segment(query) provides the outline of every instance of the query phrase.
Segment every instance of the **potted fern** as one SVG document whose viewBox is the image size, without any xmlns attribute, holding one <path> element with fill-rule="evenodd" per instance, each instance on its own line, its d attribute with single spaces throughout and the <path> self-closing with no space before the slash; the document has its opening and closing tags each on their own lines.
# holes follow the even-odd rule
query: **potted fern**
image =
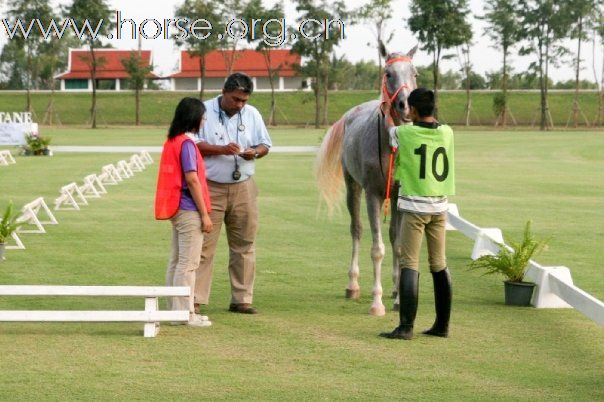
<svg viewBox="0 0 604 402">
<path fill-rule="evenodd" d="M 25 135 L 26 144 L 22 146 L 22 154 L 26 156 L 37 155 L 44 155 L 48 156 L 51 155 L 50 149 L 48 147 L 51 141 L 51 138 L 47 136 L 42 136 L 35 132 L 31 133 Z"/>
<path fill-rule="evenodd" d="M 504 244 L 499 244 L 499 251 L 497 255 L 486 255 L 477 259 L 470 264 L 470 269 L 475 269 L 486 270 L 485 275 L 490 274 L 502 274 L 508 279 L 504 281 L 505 287 L 505 305 L 514 305 L 529 306 L 535 284 L 530 282 L 524 282 L 524 278 L 529 264 L 529 260 L 544 250 L 547 244 L 547 240 L 537 240 L 531 232 L 531 221 L 529 220 L 526 224 L 522 241 L 518 243 L 510 241 L 510 248 Z"/>
<path fill-rule="evenodd" d="M 0 220 L 0 262 L 4 259 L 4 255 L 6 240 L 18 227 L 17 219 L 18 215 L 13 213 L 13 205 L 10 201 Z"/>
</svg>

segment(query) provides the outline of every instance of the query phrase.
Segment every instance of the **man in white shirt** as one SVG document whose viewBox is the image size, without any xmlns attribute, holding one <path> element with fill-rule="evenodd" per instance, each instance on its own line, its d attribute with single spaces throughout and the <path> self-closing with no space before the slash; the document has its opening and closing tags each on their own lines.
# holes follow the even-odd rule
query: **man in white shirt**
<svg viewBox="0 0 604 402">
<path fill-rule="evenodd" d="M 258 223 L 257 188 L 253 178 L 255 171 L 255 160 L 267 155 L 272 143 L 261 115 L 256 108 L 247 104 L 253 89 L 252 79 L 243 73 L 234 73 L 226 79 L 221 95 L 205 102 L 207 119 L 200 133 L 200 140 L 197 144 L 204 158 L 212 208 L 210 215 L 214 226 L 212 231 L 205 236 L 199 267 L 197 271 L 195 291 L 195 305 L 198 310 L 200 305 L 208 303 L 210 294 L 214 255 L 221 227 L 224 221 L 229 247 L 229 270 L 231 286 L 231 299 L 229 310 L 237 313 L 256 314 L 257 310 L 252 305 L 255 274 L 255 240 Z"/>
</svg>

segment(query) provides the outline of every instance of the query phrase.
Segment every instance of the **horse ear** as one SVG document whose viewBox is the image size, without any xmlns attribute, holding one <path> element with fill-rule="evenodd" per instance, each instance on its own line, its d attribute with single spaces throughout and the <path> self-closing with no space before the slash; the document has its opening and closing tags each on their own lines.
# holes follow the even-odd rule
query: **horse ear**
<svg viewBox="0 0 604 402">
<path fill-rule="evenodd" d="M 380 39 L 379 42 L 379 51 L 381 55 L 384 59 L 387 59 L 388 57 L 388 53 L 384 44 Z"/>
<path fill-rule="evenodd" d="M 414 55 L 418 49 L 418 45 L 417 45 L 411 49 L 407 54 L 407 55 L 409 58 L 413 58 Z"/>
</svg>

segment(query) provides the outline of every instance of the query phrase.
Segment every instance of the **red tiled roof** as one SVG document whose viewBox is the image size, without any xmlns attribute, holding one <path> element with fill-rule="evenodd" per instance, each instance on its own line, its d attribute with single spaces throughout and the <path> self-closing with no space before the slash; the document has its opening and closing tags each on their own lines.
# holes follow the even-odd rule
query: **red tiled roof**
<svg viewBox="0 0 604 402">
<path fill-rule="evenodd" d="M 244 50 L 236 51 L 235 58 L 232 69 L 233 72 L 242 72 L 252 77 L 267 77 L 268 73 L 264 56 L 260 51 L 246 49 Z M 300 55 L 293 53 L 286 49 L 270 49 L 270 62 L 273 69 L 279 69 L 278 75 L 282 77 L 290 77 L 298 75 L 297 71 L 294 69 L 294 65 L 300 64 L 301 60 Z M 233 50 L 216 50 L 206 54 L 206 77 L 211 78 L 222 78 L 227 76 L 227 71 L 225 57 L 228 61 L 232 54 Z M 174 74 L 170 75 L 171 78 L 196 78 L 200 76 L 200 65 L 198 56 L 193 56 L 187 51 L 181 51 L 181 70 Z"/>
<path fill-rule="evenodd" d="M 135 50 L 114 50 L 98 49 L 94 51 L 97 62 L 97 79 L 113 79 L 120 78 L 127 79 L 129 76 L 124 67 L 121 61 L 129 58 L 131 53 L 139 51 Z M 86 79 L 90 78 L 91 62 L 90 52 L 87 50 L 70 50 L 69 57 L 69 71 L 57 76 L 56 79 Z M 142 61 L 142 65 L 150 66 L 151 56 L 151 51 L 141 50 Z M 147 78 L 158 78 L 154 73 L 148 73 Z"/>
</svg>

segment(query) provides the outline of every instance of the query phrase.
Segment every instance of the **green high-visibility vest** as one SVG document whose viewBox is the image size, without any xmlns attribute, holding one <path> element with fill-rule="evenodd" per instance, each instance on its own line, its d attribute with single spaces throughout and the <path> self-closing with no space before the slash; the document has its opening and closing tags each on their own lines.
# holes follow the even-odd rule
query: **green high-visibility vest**
<svg viewBox="0 0 604 402">
<path fill-rule="evenodd" d="M 397 135 L 399 144 L 396 162 L 395 178 L 402 184 L 402 195 L 424 196 L 442 196 L 455 194 L 454 143 L 453 130 L 447 125 L 442 125 L 437 128 L 429 128 L 413 125 L 405 125 L 397 127 Z"/>
</svg>

